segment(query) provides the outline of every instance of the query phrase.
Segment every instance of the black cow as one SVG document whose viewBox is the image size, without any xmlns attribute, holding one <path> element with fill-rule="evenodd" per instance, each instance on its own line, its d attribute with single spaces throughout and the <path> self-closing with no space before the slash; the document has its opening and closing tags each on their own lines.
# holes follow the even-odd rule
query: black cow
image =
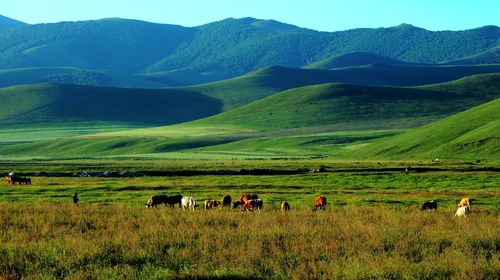
<svg viewBox="0 0 500 280">
<path fill-rule="evenodd" d="M 429 201 L 424 202 L 420 210 L 430 210 L 437 209 L 437 202 L 433 200 Z"/>
<path fill-rule="evenodd" d="M 183 196 L 181 195 L 176 195 L 172 196 L 168 196 L 167 201 L 166 199 L 166 204 L 168 204 L 170 206 L 175 207 L 175 204 L 178 204 L 180 208 L 181 206 L 181 201 Z"/>
</svg>

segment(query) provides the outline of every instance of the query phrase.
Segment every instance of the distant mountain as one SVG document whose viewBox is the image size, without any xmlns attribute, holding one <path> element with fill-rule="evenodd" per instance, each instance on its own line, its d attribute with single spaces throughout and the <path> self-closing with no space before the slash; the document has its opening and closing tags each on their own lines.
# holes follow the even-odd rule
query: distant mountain
<svg viewBox="0 0 500 280">
<path fill-rule="evenodd" d="M 0 87 L 6 87 L 16 85 L 24 85 L 42 83 L 55 83 L 64 84 L 87 85 L 113 86 L 151 88 L 149 87 L 163 87 L 166 85 L 141 77 L 128 74 L 105 71 L 92 70 L 69 67 L 32 67 L 28 68 L 20 68 L 5 70 L 0 70 Z"/>
<path fill-rule="evenodd" d="M 187 73 L 195 73 L 203 82 L 238 76 L 257 69 L 277 65 L 288 67 L 301 67 L 339 55 L 355 52 L 373 53 L 393 59 L 413 63 L 434 63 L 470 56 L 497 46 L 500 36 L 500 28 L 491 26 L 463 31 L 446 31 L 434 32 L 407 25 L 389 28 L 357 29 L 335 32 L 321 32 L 305 29 L 271 20 L 261 20 L 252 18 L 228 19 L 192 28 L 115 18 L 101 20 L 28 25 L 0 29 L 0 69 L 35 67 L 72 67 L 132 74 L 161 73 L 152 78 L 173 79 L 169 84 L 175 84 L 176 75 L 182 79 L 182 83 L 198 83 L 197 79 L 189 80 Z"/>
<path fill-rule="evenodd" d="M 388 64 L 392 65 L 397 64 L 408 64 L 408 63 L 387 57 L 371 53 L 361 52 L 354 52 L 350 53 L 344 54 L 338 56 L 334 56 L 314 63 L 307 66 L 306 68 L 313 69 L 322 69 L 326 70 L 331 69 L 348 67 L 368 65 L 371 64 Z"/>
<path fill-rule="evenodd" d="M 0 67 L 6 69 L 24 67 L 73 67 L 129 73 L 140 73 L 150 65 L 167 56 L 172 55 L 179 46 L 194 35 L 194 29 L 172 25 L 156 24 L 133 20 L 126 20 L 115 18 L 92 21 L 66 22 L 30 25 L 0 30 Z"/>
<path fill-rule="evenodd" d="M 9 18 L 4 16 L 0 15 L 0 29 L 4 28 L 20 26 L 26 25 L 26 23 Z"/>
<path fill-rule="evenodd" d="M 500 64 L 500 45 L 495 47 L 487 50 L 478 54 L 473 55 L 458 59 L 441 62 L 444 64 L 457 65 L 465 65 L 488 64 Z"/>
</svg>

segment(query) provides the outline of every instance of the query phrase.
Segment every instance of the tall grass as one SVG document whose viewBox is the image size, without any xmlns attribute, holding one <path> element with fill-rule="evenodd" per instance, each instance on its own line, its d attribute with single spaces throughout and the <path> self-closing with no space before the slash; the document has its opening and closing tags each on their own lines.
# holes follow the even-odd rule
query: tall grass
<svg viewBox="0 0 500 280">
<path fill-rule="evenodd" d="M 89 204 L 78 207 L 63 203 L 28 204 L 0 202 L 0 278 L 68 278 L 72 279 L 193 278 L 231 279 L 238 278 L 311 279 L 365 279 L 369 278 L 404 279 L 496 279 L 500 272 L 500 220 L 497 211 L 477 208 L 469 219 L 453 220 L 448 211 L 427 212 L 409 208 L 397 209 L 381 206 L 330 206 L 327 211 L 313 211 L 308 207 L 296 207 L 286 214 L 270 209 L 252 213 L 231 210 L 197 211 L 192 212 L 164 207 L 149 209 L 120 205 Z"/>
</svg>

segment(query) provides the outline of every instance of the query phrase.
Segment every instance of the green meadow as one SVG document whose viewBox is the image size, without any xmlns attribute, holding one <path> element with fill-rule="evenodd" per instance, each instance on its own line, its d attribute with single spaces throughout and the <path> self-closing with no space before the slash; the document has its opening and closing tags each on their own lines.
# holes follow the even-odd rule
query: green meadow
<svg viewBox="0 0 500 280">
<path fill-rule="evenodd" d="M 152 176 L 125 178 L 91 177 L 54 177 L 32 176 L 33 186 L 1 186 L 0 207 L 0 257 L 0 275 L 7 278 L 82 279 L 128 279 L 132 278 L 167 279 L 322 279 L 337 278 L 360 279 L 370 278 L 419 279 L 464 279 L 473 274 L 473 279 L 495 279 L 500 271 L 498 181 L 498 172 L 449 170 L 422 172 L 417 169 L 406 175 L 402 169 L 395 171 L 369 171 L 363 168 L 378 166 L 377 163 L 355 163 L 339 162 L 336 166 L 356 168 L 350 171 L 308 173 L 292 175 L 236 175 Z M 223 209 L 203 210 L 203 199 L 218 199 L 229 193 L 234 201 L 241 193 L 256 193 L 265 202 L 262 211 L 243 212 L 239 209 Z M 195 211 L 163 206 L 147 210 L 143 205 L 151 194 L 180 194 L 194 197 L 199 205 Z M 474 197 L 471 216 L 464 219 L 452 218 L 460 197 Z M 83 167 L 81 161 L 76 161 L 73 170 L 102 170 L 104 166 L 112 167 L 114 163 L 98 162 Z M 326 211 L 314 210 L 313 199 L 319 195 L 326 196 L 328 203 Z M 438 210 L 419 211 L 422 202 L 433 199 L 438 202 Z M 291 204 L 291 212 L 281 213 L 278 206 L 284 199 Z M 72 196 L 76 193 L 80 196 L 79 206 L 72 205 Z M 172 170 L 175 162 L 156 163 Z M 251 163 L 238 162 L 235 167 L 251 168 Z M 205 166 L 220 166 L 232 163 L 220 161 Z M 133 164 L 115 163 L 115 167 L 130 168 Z M 70 163 L 58 164 L 68 172 Z M 295 162 L 287 167 L 303 166 L 303 162 Z M 201 169 L 202 163 L 190 162 Z M 188 167 L 184 161 L 178 165 Z M 327 167 L 333 171 L 334 163 Z M 385 163 L 396 166 L 400 163 Z"/>
</svg>

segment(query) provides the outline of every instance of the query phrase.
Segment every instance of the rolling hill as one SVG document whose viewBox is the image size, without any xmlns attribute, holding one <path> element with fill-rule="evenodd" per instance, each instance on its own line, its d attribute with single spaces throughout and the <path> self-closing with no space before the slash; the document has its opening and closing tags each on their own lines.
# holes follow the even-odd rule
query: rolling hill
<svg viewBox="0 0 500 280">
<path fill-rule="evenodd" d="M 193 122 L 194 125 L 221 126 L 231 126 L 264 131 L 321 126 L 329 125 L 331 131 L 374 129 L 405 128 L 415 127 L 444 117 L 496 98 L 500 95 L 500 87 L 496 87 L 500 78 L 500 74 L 490 74 L 487 78 L 483 77 L 470 79 L 479 79 L 480 88 L 471 92 L 464 92 L 456 93 L 462 89 L 450 90 L 454 87 L 461 88 L 462 82 L 452 84 L 445 90 L 445 85 L 441 85 L 441 90 L 410 88 L 382 87 L 341 84 L 324 84 L 292 89 L 278 93 L 245 106 L 205 119 Z M 494 92 L 484 87 L 484 81 L 494 84 Z"/>
<path fill-rule="evenodd" d="M 223 103 L 223 111 L 231 110 L 284 90 L 311 85 L 327 83 L 346 83 L 364 85 L 397 86 L 412 86 L 446 82 L 479 73 L 493 73 L 500 72 L 500 65 L 462 66 L 422 66 L 394 65 L 371 65 L 367 66 L 328 70 L 288 68 L 278 66 L 261 69 L 236 78 L 195 86 L 179 88 L 177 90 L 200 93 L 219 100 Z"/>
<path fill-rule="evenodd" d="M 228 19 L 190 28 L 174 25 L 150 23 L 141 21 L 113 18 L 100 20 L 28 25 L 23 25 L 7 28 L 0 28 L 0 69 L 39 67 L 70 67 L 131 74 L 160 73 L 160 78 L 171 80 L 169 84 L 174 85 L 212 81 L 241 75 L 262 68 L 277 65 L 288 67 L 302 67 L 318 61 L 347 53 L 358 52 L 374 53 L 402 61 L 416 63 L 434 63 L 470 56 L 497 46 L 500 35 L 500 27 L 489 26 L 463 31 L 448 31 L 434 32 L 408 25 L 402 25 L 389 28 L 361 29 L 333 32 L 320 32 L 270 20 L 261 20 L 252 18 Z M 191 79 L 187 79 L 185 73 L 195 73 Z"/>
<path fill-rule="evenodd" d="M 219 113 L 222 105 L 220 101 L 204 95 L 196 93 L 183 92 L 170 89 L 140 89 L 51 84 L 37 84 L 39 85 L 18 86 L 0 89 L 0 124 L 15 124 L 42 123 L 48 125 L 59 123 L 96 121 L 105 122 L 130 122 L 152 124 L 172 124 L 201 118 Z"/>
<path fill-rule="evenodd" d="M 353 52 L 331 57 L 317 62 L 304 67 L 310 69 L 320 69 L 327 70 L 331 69 L 348 67 L 359 66 L 374 64 L 387 64 L 391 65 L 396 64 L 409 64 L 409 63 L 376 54 L 363 52 Z"/>
<path fill-rule="evenodd" d="M 288 152 L 305 155 L 331 154 L 333 152 L 340 156 L 339 151 L 334 151 L 338 145 L 358 145 L 376 138 L 391 136 L 398 133 L 397 129 L 407 129 L 429 123 L 499 97 L 500 74 L 485 74 L 465 78 L 449 83 L 413 88 L 383 87 L 340 84 L 323 84 L 290 89 L 273 95 L 242 107 L 211 117 L 191 122 L 166 127 L 162 126 L 135 130 L 126 130 L 109 133 L 22 144 L 9 145 L 0 147 L 0 152 L 6 156 L 77 157 L 151 155 L 159 153 L 173 153 L 180 157 L 215 153 L 221 156 L 248 152 L 262 154 L 286 156 Z M 183 107 L 179 103 L 172 105 L 158 104 L 164 96 L 171 96 L 175 93 L 157 91 L 136 93 L 131 89 L 127 91 L 116 90 L 112 97 L 132 95 L 157 94 L 155 108 L 175 108 L 179 110 L 197 110 L 190 107 Z M 87 105 L 98 100 L 105 101 L 106 93 L 90 97 L 75 91 L 75 97 L 82 97 Z M 106 121 L 130 121 L 118 113 L 111 111 Z M 56 118 L 58 110 L 50 109 L 51 115 L 44 108 L 34 111 L 34 116 L 41 113 Z M 58 108 L 51 103 L 48 97 L 43 96 L 48 108 Z M 70 106 L 71 115 L 80 117 L 74 107 Z M 103 104 L 96 112 L 102 112 L 110 109 Z M 145 112 L 139 108 L 131 113 L 138 115 Z M 148 118 L 144 115 L 142 121 L 154 121 Z M 25 104 L 26 100 L 21 99 L 19 104 Z M 167 113 L 157 112 L 166 117 Z M 480 135 L 488 135 L 488 130 Z M 206 104 L 199 103 L 204 109 Z M 23 118 L 30 118 L 30 113 Z M 70 99 L 68 105 L 75 100 Z M 350 154 L 341 156 L 348 158 Z M 30 96 L 27 100 L 35 99 Z"/>
<path fill-rule="evenodd" d="M 0 123 L 40 123 L 86 121 L 114 121 L 141 122 L 152 124 L 172 124 L 194 120 L 232 110 L 285 90 L 311 85 L 335 82 L 354 82 L 387 85 L 397 84 L 407 86 L 417 83 L 427 84 L 433 81 L 442 82 L 474 73 L 489 72 L 500 72 L 500 66 L 491 65 L 483 66 L 410 67 L 391 65 L 373 65 L 367 67 L 327 70 L 299 69 L 279 67 L 266 68 L 232 79 L 195 86 L 176 88 L 151 89 L 104 87 L 51 84 L 11 87 L 0 89 L 1 102 L 0 107 Z M 87 79 L 102 79 L 107 83 L 122 83 L 134 81 L 112 73 L 93 72 L 70 68 L 52 69 L 53 77 L 63 77 Z M 494 90 L 497 84 L 493 85 L 491 79 L 487 78 L 481 84 L 467 80 L 459 85 L 438 84 L 426 89 L 438 91 L 446 91 L 458 88 L 471 91 L 479 88 L 483 91 Z M 0 77 L 8 79 L 22 79 L 16 74 L 18 70 L 0 71 Z M 39 71 L 30 68 L 21 71 L 35 77 L 42 77 L 47 70 Z M 138 79 L 136 83 L 149 82 Z M 151 106 L 151 110 L 146 110 L 147 106 Z"/>
<path fill-rule="evenodd" d="M 367 158 L 397 158 L 456 159 L 481 160 L 485 159 L 498 160 L 500 153 L 500 99 L 497 99 L 449 117 L 405 133 L 399 135 L 376 141 L 354 152 L 355 156 Z"/>
</svg>

